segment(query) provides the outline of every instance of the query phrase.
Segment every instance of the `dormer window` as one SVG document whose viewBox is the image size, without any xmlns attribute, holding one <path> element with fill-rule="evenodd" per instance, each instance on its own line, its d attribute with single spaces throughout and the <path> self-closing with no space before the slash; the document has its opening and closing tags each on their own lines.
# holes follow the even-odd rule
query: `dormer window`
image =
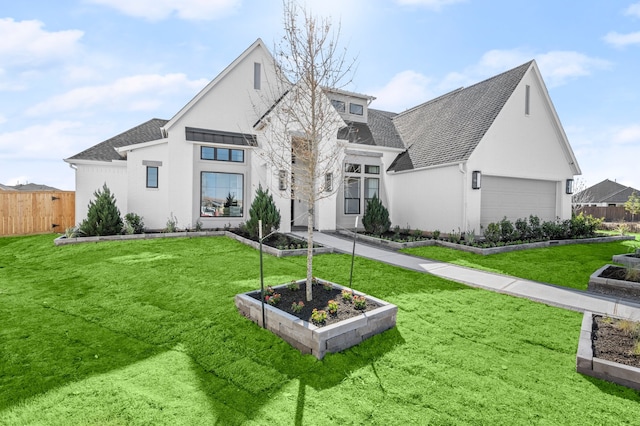
<svg viewBox="0 0 640 426">
<path fill-rule="evenodd" d="M 359 115 L 363 115 L 364 108 L 363 105 L 354 103 L 350 103 L 350 107 L 349 108 L 350 114 Z"/>
<path fill-rule="evenodd" d="M 331 102 L 335 109 L 340 113 L 344 113 L 346 110 L 346 106 L 344 101 L 336 100 L 331 100 Z"/>
</svg>

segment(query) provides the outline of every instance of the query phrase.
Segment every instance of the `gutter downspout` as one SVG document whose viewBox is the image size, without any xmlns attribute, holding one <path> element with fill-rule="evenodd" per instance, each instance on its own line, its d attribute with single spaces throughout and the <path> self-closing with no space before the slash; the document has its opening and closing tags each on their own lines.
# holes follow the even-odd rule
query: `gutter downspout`
<svg viewBox="0 0 640 426">
<path fill-rule="evenodd" d="M 463 176 L 461 180 L 462 188 L 462 214 L 461 221 L 462 225 L 461 232 L 466 234 L 468 225 L 467 216 L 468 200 L 467 187 L 466 182 L 467 184 L 467 176 L 466 163 L 461 162 L 459 165 L 459 171 Z"/>
</svg>

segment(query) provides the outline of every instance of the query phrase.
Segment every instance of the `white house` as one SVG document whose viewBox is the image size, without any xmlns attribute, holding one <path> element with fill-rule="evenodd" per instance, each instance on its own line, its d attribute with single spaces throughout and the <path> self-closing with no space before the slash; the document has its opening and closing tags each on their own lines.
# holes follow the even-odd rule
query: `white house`
<svg viewBox="0 0 640 426">
<path fill-rule="evenodd" d="M 545 220 L 570 218 L 573 176 L 581 172 L 534 60 L 467 88 L 457 90 L 398 114 L 369 108 L 375 97 L 344 91 L 328 90 L 324 93 L 336 111 L 335 137 L 325 143 L 341 151 L 340 170 L 327 174 L 327 186 L 335 189 L 315 205 L 315 225 L 321 231 L 353 226 L 355 217 L 363 215 L 367 200 L 377 195 L 389 210 L 392 224 L 425 230 L 481 232 L 482 227 L 505 216 L 513 220 L 533 214 Z M 181 227 L 192 226 L 199 220 L 205 229 L 237 225 L 247 220 L 249 207 L 259 183 L 271 190 L 282 217 L 281 230 L 287 232 L 293 226 L 304 225 L 304 202 L 290 199 L 290 177 L 264 159 L 275 128 L 270 119 L 285 94 L 267 90 L 277 78 L 273 57 L 260 39 L 256 41 L 170 120 L 153 119 L 65 160 L 76 170 L 76 217 L 82 221 L 94 192 L 106 183 L 117 198 L 120 211 L 141 214 L 148 228 L 161 229 L 172 215 Z"/>
</svg>

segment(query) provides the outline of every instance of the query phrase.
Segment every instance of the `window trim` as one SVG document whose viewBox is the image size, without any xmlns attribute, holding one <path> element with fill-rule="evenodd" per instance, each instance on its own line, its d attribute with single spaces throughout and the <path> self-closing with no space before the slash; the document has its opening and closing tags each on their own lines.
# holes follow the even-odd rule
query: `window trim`
<svg viewBox="0 0 640 426">
<path fill-rule="evenodd" d="M 346 111 L 346 102 L 341 100 L 333 99 L 331 102 L 335 109 L 340 113 L 345 113 Z"/>
<path fill-rule="evenodd" d="M 148 166 L 150 165 L 146 166 L 146 188 L 153 189 L 158 189 L 159 187 L 159 167 L 157 166 Z M 150 185 L 150 172 L 151 170 L 155 170 L 155 186 Z"/>
</svg>

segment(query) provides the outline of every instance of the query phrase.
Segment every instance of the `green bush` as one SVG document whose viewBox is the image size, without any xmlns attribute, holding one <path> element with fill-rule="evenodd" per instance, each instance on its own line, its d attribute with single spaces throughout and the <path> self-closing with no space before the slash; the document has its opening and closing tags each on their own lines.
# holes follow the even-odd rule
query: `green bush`
<svg viewBox="0 0 640 426">
<path fill-rule="evenodd" d="M 367 203 L 367 207 L 363 217 L 362 222 L 366 232 L 376 235 L 381 235 L 389 231 L 391 224 L 388 211 L 375 194 L 374 197 Z"/>
<path fill-rule="evenodd" d="M 134 213 L 126 213 L 124 220 L 124 233 L 129 234 L 142 234 L 144 231 L 144 223 L 142 217 Z"/>
<path fill-rule="evenodd" d="M 81 224 L 79 229 L 82 234 L 86 236 L 95 236 L 116 235 L 121 233 L 123 228 L 123 223 L 119 210 L 116 205 L 116 199 L 105 183 L 102 189 L 94 192 L 95 201 L 89 201 L 87 217 Z"/>
<path fill-rule="evenodd" d="M 501 237 L 501 229 L 499 224 L 495 223 L 489 223 L 486 228 L 483 232 L 483 234 L 486 240 L 491 243 L 496 243 L 500 241 Z"/>
<path fill-rule="evenodd" d="M 259 220 L 262 220 L 263 236 L 279 229 L 281 217 L 279 212 L 268 189 L 263 190 L 261 185 L 259 185 L 249 211 L 249 220 L 246 222 L 245 227 L 250 236 L 253 238 L 259 237 Z"/>
</svg>

